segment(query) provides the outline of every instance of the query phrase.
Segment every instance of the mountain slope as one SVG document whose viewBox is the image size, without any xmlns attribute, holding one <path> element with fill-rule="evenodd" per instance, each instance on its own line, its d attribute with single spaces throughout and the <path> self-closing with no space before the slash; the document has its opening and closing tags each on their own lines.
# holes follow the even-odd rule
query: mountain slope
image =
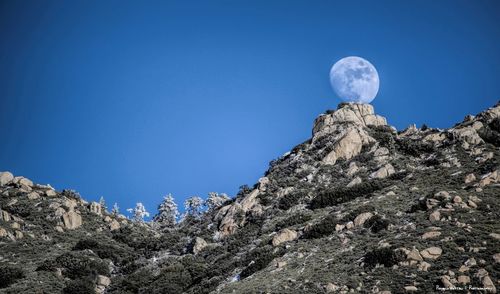
<svg viewBox="0 0 500 294">
<path fill-rule="evenodd" d="M 329 111 L 315 120 L 311 139 L 297 146 L 280 158 L 271 162 L 269 169 L 254 187 L 243 187 L 235 198 L 198 218 L 190 217 L 173 228 L 161 228 L 155 223 L 133 223 L 122 216 L 109 214 L 96 203 L 87 203 L 73 191 L 58 192 L 46 186 L 37 185 L 24 178 L 1 174 L 0 262 L 1 292 L 10 293 L 146 293 L 292 293 L 359 292 L 370 293 L 433 292 L 438 287 L 480 287 L 495 291 L 499 281 L 500 263 L 500 207 L 498 196 L 500 192 L 500 108 L 499 104 L 446 130 L 411 127 L 401 132 L 388 125 L 384 118 L 375 114 L 371 105 L 362 104 L 341 104 L 336 111 Z"/>
</svg>

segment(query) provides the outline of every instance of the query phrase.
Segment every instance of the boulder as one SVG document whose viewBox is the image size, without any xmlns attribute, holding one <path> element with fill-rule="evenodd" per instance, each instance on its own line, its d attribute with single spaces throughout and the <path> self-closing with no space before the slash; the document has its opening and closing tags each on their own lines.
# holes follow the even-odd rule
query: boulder
<svg viewBox="0 0 500 294">
<path fill-rule="evenodd" d="M 57 196 L 57 194 L 54 190 L 50 189 L 45 191 L 45 195 L 48 197 L 52 197 Z"/>
<path fill-rule="evenodd" d="M 109 277 L 101 275 L 97 275 L 96 279 L 96 283 L 97 285 L 101 285 L 106 287 L 110 285 L 111 283 L 111 281 Z"/>
<path fill-rule="evenodd" d="M 28 179 L 23 177 L 24 178 L 21 178 L 18 182 L 19 185 L 29 187 L 31 187 L 29 188 L 33 187 L 33 183 L 32 181 Z"/>
<path fill-rule="evenodd" d="M 500 174 L 498 170 L 496 170 L 496 171 L 488 173 L 482 177 L 479 183 L 479 186 L 482 187 L 487 186 L 491 184 L 500 182 Z"/>
<path fill-rule="evenodd" d="M 16 239 L 20 239 L 24 238 L 24 235 L 21 231 L 17 230 L 15 232 L 15 237 Z"/>
<path fill-rule="evenodd" d="M 483 139 L 478 135 L 477 130 L 479 126 L 480 125 L 475 125 L 477 126 L 471 126 L 453 129 L 450 130 L 450 133 L 454 135 L 455 137 L 456 138 L 470 145 L 476 145 L 484 143 Z M 475 123 L 479 123 L 481 122 L 477 122 Z"/>
<path fill-rule="evenodd" d="M 394 167 L 390 164 L 386 164 L 370 175 L 371 178 L 377 178 L 382 179 L 387 177 L 395 173 L 395 171 Z"/>
<path fill-rule="evenodd" d="M 11 182 L 14 178 L 13 174 L 7 171 L 3 172 L 0 172 L 0 186 L 3 186 Z"/>
<path fill-rule="evenodd" d="M 476 180 L 476 178 L 474 174 L 475 173 L 471 173 L 467 175 L 466 175 L 464 179 L 465 184 L 468 184 Z"/>
<path fill-rule="evenodd" d="M 2 220 L 6 222 L 10 221 L 11 219 L 11 218 L 10 214 L 6 211 L 0 209 L 0 220 Z"/>
<path fill-rule="evenodd" d="M 500 253 L 497 253 L 492 256 L 494 257 L 492 257 L 495 262 L 496 263 L 500 263 Z"/>
<path fill-rule="evenodd" d="M 29 194 L 27 196 L 29 200 L 33 200 L 41 198 L 40 197 L 40 195 L 36 192 L 32 191 L 34 192 L 27 193 Z"/>
<path fill-rule="evenodd" d="M 112 231 L 116 230 L 120 228 L 120 223 L 116 220 L 112 220 L 109 224 L 109 229 Z"/>
<path fill-rule="evenodd" d="M 404 288 L 406 292 L 414 292 L 418 291 L 418 288 L 414 286 L 410 286 L 412 285 L 408 286 L 405 286 Z"/>
<path fill-rule="evenodd" d="M 445 275 L 441 277 L 441 282 L 445 288 L 454 288 L 455 286 L 451 283 L 450 278 L 449 276 Z"/>
<path fill-rule="evenodd" d="M 62 216 L 62 220 L 65 227 L 65 228 L 70 229 L 75 229 L 81 226 L 82 224 L 82 216 L 74 211 L 70 211 L 68 212 L 63 214 Z"/>
<path fill-rule="evenodd" d="M 423 261 L 419 264 L 418 269 L 421 271 L 425 271 L 426 273 L 431 266 L 431 264 L 427 262 Z"/>
<path fill-rule="evenodd" d="M 357 227 L 361 226 L 368 220 L 372 217 L 373 217 L 373 214 L 370 212 L 364 212 L 366 213 L 362 213 L 355 218 L 354 221 L 354 225 Z"/>
<path fill-rule="evenodd" d="M 66 198 L 65 200 L 64 198 L 63 206 L 65 206 L 69 211 L 73 211 L 74 209 L 77 205 L 77 201 L 74 201 L 76 200 Z"/>
<path fill-rule="evenodd" d="M 486 276 L 482 279 L 483 287 L 488 289 L 486 290 L 490 293 L 496 293 L 496 289 L 495 285 L 489 276 Z"/>
<path fill-rule="evenodd" d="M 340 139 L 336 141 L 331 152 L 323 159 L 323 163 L 328 164 L 335 164 L 338 159 L 348 160 L 359 154 L 361 152 L 363 145 L 370 143 L 375 140 L 367 134 L 363 129 L 354 128 L 350 128 L 346 130 L 344 135 Z"/>
<path fill-rule="evenodd" d="M 418 250 L 416 249 L 412 249 L 412 250 L 408 252 L 407 257 L 408 259 L 416 261 L 423 261 L 423 259 Z"/>
<path fill-rule="evenodd" d="M 8 232 L 3 228 L 0 227 L 0 238 L 5 237 L 9 236 L 8 235 Z"/>
<path fill-rule="evenodd" d="M 96 202 L 91 202 L 89 206 L 90 212 L 98 215 L 102 215 L 102 208 L 100 204 Z"/>
<path fill-rule="evenodd" d="M 458 283 L 465 285 L 470 284 L 471 280 L 469 276 L 463 275 L 459 275 L 457 279 Z"/>
<path fill-rule="evenodd" d="M 203 238 L 197 237 L 196 237 L 193 243 L 193 247 L 192 249 L 194 254 L 197 254 L 203 250 L 208 244 Z"/>
<path fill-rule="evenodd" d="M 420 252 L 421 256 L 426 259 L 432 259 L 432 260 L 436 259 L 440 257 L 442 253 L 442 249 L 438 247 L 430 247 L 421 251 Z"/>
<path fill-rule="evenodd" d="M 441 234 L 441 232 L 437 231 L 429 231 L 431 232 L 427 232 L 422 235 L 422 239 L 430 239 L 439 237 Z"/>
<path fill-rule="evenodd" d="M 357 162 L 351 162 L 349 165 L 349 166 L 346 172 L 347 175 L 350 176 L 354 175 L 359 169 L 356 163 Z"/>
<path fill-rule="evenodd" d="M 259 190 L 263 192 L 266 191 L 267 187 L 267 185 L 268 185 L 270 181 L 268 177 L 263 177 L 259 179 Z"/>
<path fill-rule="evenodd" d="M 351 182 L 348 183 L 347 187 L 351 187 L 358 184 L 362 183 L 362 179 L 359 177 L 354 178 Z"/>
<path fill-rule="evenodd" d="M 332 283 L 328 283 L 325 288 L 326 288 L 326 292 L 329 293 L 333 293 L 338 291 L 339 289 L 340 288 L 336 285 Z"/>
<path fill-rule="evenodd" d="M 283 243 L 291 241 L 297 239 L 297 235 L 298 236 L 296 231 L 288 229 L 283 229 L 274 236 L 272 242 L 273 246 L 277 246 Z"/>
<path fill-rule="evenodd" d="M 435 210 L 437 211 L 432 212 L 429 217 L 429 220 L 432 222 L 441 220 L 440 219 L 440 214 L 439 210 Z"/>
</svg>

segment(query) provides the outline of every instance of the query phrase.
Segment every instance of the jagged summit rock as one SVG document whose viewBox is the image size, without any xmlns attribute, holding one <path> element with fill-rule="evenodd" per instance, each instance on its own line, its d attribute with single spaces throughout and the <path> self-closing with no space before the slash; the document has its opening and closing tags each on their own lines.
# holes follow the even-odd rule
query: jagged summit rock
<svg viewBox="0 0 500 294">
<path fill-rule="evenodd" d="M 45 293 L 71 293 L 85 289 L 89 293 L 324 293 L 335 291 L 342 293 L 401 293 L 407 291 L 434 293 L 437 287 L 456 285 L 487 288 L 493 294 L 499 283 L 500 235 L 498 223 L 500 207 L 500 103 L 447 129 L 414 126 L 399 132 L 367 104 L 343 103 L 335 110 L 319 116 L 314 122 L 312 137 L 270 163 L 269 170 L 252 186 L 243 186 L 235 197 L 225 200 L 199 217 L 188 218 L 173 227 L 158 226 L 153 223 L 134 223 L 119 215 L 110 214 L 97 203 L 84 201 L 75 191 L 60 191 L 5 172 L 0 174 L 0 276 L 9 278 L 7 283 L 0 281 L 0 293 L 31 293 L 33 288 Z"/>
<path fill-rule="evenodd" d="M 384 117 L 375 114 L 373 106 L 369 104 L 347 103 L 340 103 L 336 111 L 329 111 L 325 114 L 319 116 L 314 122 L 313 137 L 321 136 L 330 133 L 335 132 L 342 124 L 351 123 L 360 126 L 384 126 L 388 124 Z"/>
</svg>

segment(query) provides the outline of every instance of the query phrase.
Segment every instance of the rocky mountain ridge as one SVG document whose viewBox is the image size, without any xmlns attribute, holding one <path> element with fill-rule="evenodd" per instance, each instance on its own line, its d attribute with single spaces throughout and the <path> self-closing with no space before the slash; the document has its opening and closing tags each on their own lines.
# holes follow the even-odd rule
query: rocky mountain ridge
<svg viewBox="0 0 500 294">
<path fill-rule="evenodd" d="M 56 191 L 50 186 L 33 184 L 30 180 L 5 172 L 0 174 L 0 292 L 11 293 L 314 293 L 402 293 L 406 292 L 427 293 L 446 288 L 466 292 L 495 292 L 499 285 L 500 253 L 499 197 L 500 193 L 500 103 L 445 130 L 413 126 L 399 132 L 388 124 L 385 118 L 375 114 L 372 105 L 343 103 L 334 111 L 327 111 L 315 120 L 311 138 L 271 163 L 267 173 L 252 187 L 242 187 L 236 197 L 199 217 L 192 217 L 173 227 L 161 228 L 152 223 L 134 223 L 123 216 L 109 213 L 97 203 L 88 203 L 71 190 Z"/>
</svg>

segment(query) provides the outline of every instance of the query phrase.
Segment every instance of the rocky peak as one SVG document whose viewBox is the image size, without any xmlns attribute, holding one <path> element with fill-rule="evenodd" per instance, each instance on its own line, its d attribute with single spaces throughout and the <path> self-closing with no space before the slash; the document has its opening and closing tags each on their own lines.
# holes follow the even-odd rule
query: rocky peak
<svg viewBox="0 0 500 294">
<path fill-rule="evenodd" d="M 313 130 L 313 137 L 320 137 L 347 127 L 344 126 L 347 124 L 353 127 L 382 126 L 388 125 L 387 124 L 386 118 L 375 114 L 373 106 L 369 104 L 347 103 L 342 103 L 338 105 L 337 110 L 333 111 L 327 111 L 327 113 L 321 115 L 315 120 Z"/>
</svg>

